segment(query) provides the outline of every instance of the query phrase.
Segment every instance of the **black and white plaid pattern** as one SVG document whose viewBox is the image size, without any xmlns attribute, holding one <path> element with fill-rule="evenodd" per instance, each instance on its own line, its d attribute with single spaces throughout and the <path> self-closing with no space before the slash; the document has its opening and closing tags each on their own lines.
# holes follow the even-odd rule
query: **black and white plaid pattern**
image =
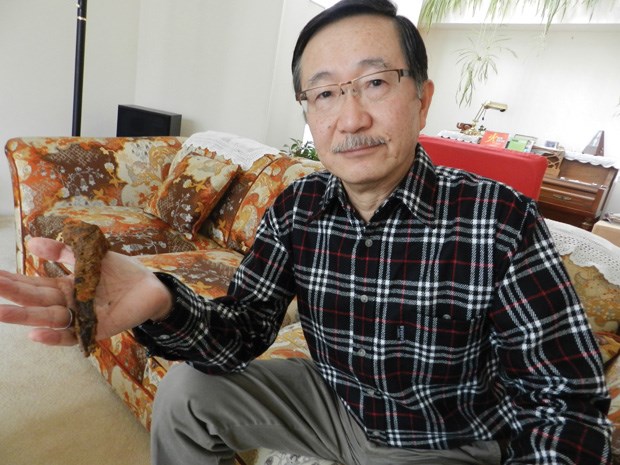
<svg viewBox="0 0 620 465">
<path fill-rule="evenodd" d="M 141 340 L 153 342 L 152 351 L 170 357 L 196 361 L 195 366 L 212 374 L 240 370 L 272 343 L 288 303 L 296 295 L 303 329 L 313 357 L 325 381 L 331 385 L 371 438 L 381 444 L 399 447 L 445 449 L 478 440 L 498 439 L 508 441 L 513 463 L 608 463 L 610 428 L 605 416 L 609 403 L 598 349 L 583 311 L 534 201 L 503 185 L 458 170 L 434 166 L 420 146 L 412 170 L 367 224 L 355 214 L 338 179 L 325 172 L 310 175 L 287 188 L 262 220 L 254 244 L 231 283 L 230 296 L 213 302 L 202 301 L 170 277 L 162 277 L 176 293 L 176 309 L 164 324 L 142 326 Z"/>
</svg>

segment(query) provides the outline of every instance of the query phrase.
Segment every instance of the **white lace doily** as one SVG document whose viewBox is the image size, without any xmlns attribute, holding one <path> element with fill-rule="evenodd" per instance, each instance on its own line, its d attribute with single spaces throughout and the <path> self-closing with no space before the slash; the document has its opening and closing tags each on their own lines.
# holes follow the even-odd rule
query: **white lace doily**
<svg viewBox="0 0 620 465">
<path fill-rule="evenodd" d="M 478 144 L 481 138 L 481 136 L 466 135 L 458 131 L 443 130 L 438 133 L 439 137 L 451 139 L 469 143 Z"/>
<path fill-rule="evenodd" d="M 267 154 L 278 154 L 280 150 L 260 143 L 254 140 L 227 133 L 212 131 L 206 131 L 193 134 L 183 143 L 183 148 L 188 149 L 194 148 L 207 149 L 239 165 L 244 169 L 248 170 L 256 160 Z"/>
<path fill-rule="evenodd" d="M 620 285 L 620 247 L 616 246 L 604 238 L 583 229 L 568 224 L 546 219 L 546 221 L 557 249 L 561 255 L 570 254 L 571 261 L 579 266 L 595 266 L 602 275 L 611 283 L 616 285 Z"/>
<path fill-rule="evenodd" d="M 577 161 L 584 163 L 588 163 L 593 165 L 602 166 L 607 168 L 616 166 L 616 160 L 609 158 L 576 152 L 566 151 L 563 158 L 567 159 Z"/>
</svg>

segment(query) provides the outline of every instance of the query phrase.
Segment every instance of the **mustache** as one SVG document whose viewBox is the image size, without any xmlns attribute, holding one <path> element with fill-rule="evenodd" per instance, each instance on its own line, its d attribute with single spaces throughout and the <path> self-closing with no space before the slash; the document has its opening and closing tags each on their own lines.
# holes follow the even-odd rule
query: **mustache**
<svg viewBox="0 0 620 465">
<path fill-rule="evenodd" d="M 381 137 L 376 137 L 365 135 L 348 135 L 344 140 L 338 144 L 334 145 L 331 149 L 332 153 L 338 153 L 353 150 L 360 148 L 367 147 L 371 147 L 385 144 L 386 140 Z"/>
</svg>

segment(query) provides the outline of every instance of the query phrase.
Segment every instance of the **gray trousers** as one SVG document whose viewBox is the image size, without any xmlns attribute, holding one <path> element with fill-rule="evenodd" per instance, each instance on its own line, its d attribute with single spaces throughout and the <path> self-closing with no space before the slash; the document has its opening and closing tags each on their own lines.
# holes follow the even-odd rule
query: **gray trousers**
<svg viewBox="0 0 620 465">
<path fill-rule="evenodd" d="M 234 451 L 245 451 L 260 447 L 331 460 L 347 465 L 443 464 L 448 465 L 479 464 L 501 464 L 501 451 L 496 441 L 481 441 L 456 449 L 437 451 L 384 447 L 368 441 L 362 430 L 318 373 L 312 361 L 301 359 L 283 360 L 254 361 L 244 372 L 221 376 L 207 375 L 187 365 L 179 365 L 172 368 L 159 386 L 153 409 L 151 454 L 153 465 L 224 465 L 233 464 Z"/>
</svg>

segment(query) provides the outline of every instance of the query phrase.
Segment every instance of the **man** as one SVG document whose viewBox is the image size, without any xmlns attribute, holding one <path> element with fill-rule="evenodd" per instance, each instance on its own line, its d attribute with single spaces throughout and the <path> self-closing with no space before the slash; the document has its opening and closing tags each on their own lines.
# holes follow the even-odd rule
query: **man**
<svg viewBox="0 0 620 465">
<path fill-rule="evenodd" d="M 233 451 L 261 446 L 330 459 L 346 464 L 499 464 L 610 463 L 610 427 L 605 417 L 609 404 L 599 352 L 583 312 L 534 202 L 503 185 L 459 171 L 434 166 L 416 140 L 425 124 L 434 89 L 426 73 L 426 51 L 416 28 L 387 1 L 344 0 L 314 18 L 301 33 L 293 59 L 295 90 L 313 134 L 318 153 L 328 172 L 312 174 L 287 188 L 263 218 L 253 246 L 234 277 L 227 297 L 207 302 L 165 273 L 155 276 L 119 254 L 106 255 L 98 298 L 110 304 L 98 308 L 101 339 L 133 326 L 137 336 L 154 354 L 192 362 L 172 368 L 160 386 L 154 408 L 152 457 L 155 464 L 232 464 Z M 64 281 L 18 277 L 3 273 L 0 293 L 25 305 L 21 310 L 0 309 L 0 320 L 55 327 L 64 327 L 70 292 Z M 313 360 L 252 361 L 273 342 L 288 303 L 295 296 Z M 44 259 L 72 262 L 72 254 L 65 246 L 51 241 L 33 240 L 30 247 Z M 37 329 L 31 338 L 50 344 L 74 344 L 74 336 L 67 330 Z"/>
</svg>

